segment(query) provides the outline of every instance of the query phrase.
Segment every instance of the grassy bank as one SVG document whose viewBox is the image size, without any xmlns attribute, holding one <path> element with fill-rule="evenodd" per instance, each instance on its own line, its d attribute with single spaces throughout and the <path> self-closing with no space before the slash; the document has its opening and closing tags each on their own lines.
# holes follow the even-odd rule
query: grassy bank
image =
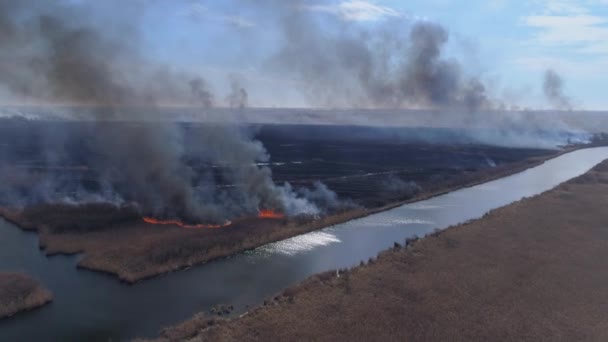
<svg viewBox="0 0 608 342">
<path fill-rule="evenodd" d="M 608 275 L 605 271 L 608 258 L 608 212 L 604 209 L 608 200 L 608 162 L 604 162 L 587 173 L 543 194 L 494 210 L 481 219 L 451 228 L 418 241 L 410 241 L 380 254 L 378 258 L 351 270 L 333 271 L 314 276 L 268 301 L 265 305 L 235 319 L 207 319 L 199 315 L 194 320 L 164 331 L 161 340 L 225 341 L 270 340 L 477 340 L 482 341 L 493 340 L 542 341 L 607 340 Z"/>
<path fill-rule="evenodd" d="M 34 309 L 42 306 L 52 301 L 52 296 L 51 292 L 41 286 L 33 279 L 21 274 L 9 273 L 0 273 L 0 319 L 12 316 L 20 312 Z"/>
</svg>

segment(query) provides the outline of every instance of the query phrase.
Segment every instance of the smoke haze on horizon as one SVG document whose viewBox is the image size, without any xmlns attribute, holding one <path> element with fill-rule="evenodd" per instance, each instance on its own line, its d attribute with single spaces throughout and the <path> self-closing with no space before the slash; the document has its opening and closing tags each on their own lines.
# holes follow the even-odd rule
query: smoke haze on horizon
<svg viewBox="0 0 608 342">
<path fill-rule="evenodd" d="M 136 203 L 145 215 L 218 223 L 243 215 L 254 215 L 262 209 L 279 210 L 288 214 L 318 214 L 323 210 L 287 186 L 280 187 L 273 183 L 270 168 L 256 164 L 267 161 L 269 157 L 261 143 L 253 139 L 240 127 L 224 125 L 208 128 L 186 147 L 179 126 L 168 122 L 148 122 L 144 124 L 111 125 L 108 119 L 119 118 L 142 120 L 156 111 L 154 104 L 161 99 L 189 99 L 204 108 L 213 107 L 215 98 L 200 75 L 192 75 L 149 60 L 138 51 L 139 37 L 132 15 L 142 9 L 143 2 L 130 2 L 123 13 L 131 12 L 131 16 L 112 16 L 110 12 L 102 12 L 111 1 L 98 7 L 84 3 L 74 6 L 30 0 L 20 1 L 0 0 L 0 48 L 7 52 L 0 69 L 0 82 L 12 92 L 27 97 L 65 101 L 78 104 L 104 104 L 103 110 L 90 110 L 94 125 L 90 127 L 91 144 L 87 164 L 95 170 L 104 193 L 111 193 L 111 198 Z M 15 171 L 5 164 L 0 173 L 5 182 L 1 191 L 5 197 L 20 196 L 18 189 L 29 183 L 27 197 L 51 200 L 56 190 L 62 187 L 65 180 L 49 178 L 36 182 L 36 175 L 23 175 L 21 182 L 11 178 Z M 206 163 L 221 165 L 219 176 L 238 186 L 222 190 L 216 187 L 213 175 L 199 176 L 184 159 L 186 148 L 196 149 L 197 157 Z M 234 80 L 228 101 L 231 106 L 241 108 L 247 105 L 247 92 Z M 67 132 L 48 133 L 47 139 L 65 139 L 60 135 Z M 146 110 L 133 110 L 130 106 L 146 104 Z M 43 151 L 44 155 L 53 156 L 62 151 Z M 99 18 L 112 21 L 103 21 L 103 25 L 96 25 Z"/>
<path fill-rule="evenodd" d="M 0 83 L 6 91 L 20 98 L 52 103 L 103 105 L 103 110 L 75 108 L 75 114 L 85 111 L 93 120 L 90 164 L 96 171 L 105 192 L 126 202 L 136 202 L 144 213 L 162 217 L 219 223 L 243 214 L 253 214 L 263 209 L 276 209 L 292 215 L 303 214 L 317 215 L 324 210 L 338 205 L 331 191 L 320 184 L 309 190 L 295 189 L 288 184 L 275 185 L 269 168 L 258 164 L 270 159 L 263 145 L 237 124 L 243 121 L 244 109 L 251 102 L 246 76 L 227 73 L 224 77 L 229 85 L 225 96 L 218 96 L 204 75 L 150 58 L 142 49 L 145 40 L 140 30 L 148 7 L 157 1 L 52 2 L 0 0 L 0 49 L 4 52 L 0 61 Z M 280 28 L 271 35 L 280 44 L 267 53 L 261 68 L 271 74 L 281 74 L 294 79 L 294 89 L 302 93 L 312 106 L 364 108 L 429 108 L 437 110 L 437 119 L 446 124 L 478 128 L 480 124 L 497 126 L 498 133 L 481 141 L 516 141 L 525 137 L 530 145 L 544 143 L 537 133 L 541 129 L 561 132 L 569 127 L 561 122 L 532 120 L 525 114 L 487 116 L 487 110 L 505 108 L 501 100 L 489 97 L 490 86 L 470 71 L 473 67 L 445 54 L 445 46 L 450 36 L 445 28 L 434 22 L 397 20 L 367 27 L 320 17 L 302 9 L 303 2 L 265 0 L 254 5 L 246 1 L 234 2 Z M 199 106 L 201 115 L 220 104 L 233 109 L 233 119 L 205 130 L 196 141 L 186 143 L 178 125 L 165 122 L 111 126 L 107 121 L 118 118 L 142 122 L 158 113 L 159 104 L 180 103 Z M 186 149 L 194 149 L 205 163 L 222 166 L 220 176 L 238 187 L 217 189 L 212 174 L 201 178 L 184 160 Z M 50 192 L 62 185 L 62 180 L 45 179 L 35 191 Z M 245 34 L 238 41 L 247 49 L 246 40 L 266 39 L 266 32 Z M 255 50 L 235 52 L 235 56 L 260 53 Z M 14 195 L 13 189 L 5 189 L 5 196 Z M 11 170 L 1 170 L 0 175 L 9 175 Z M 62 139 L 51 133 L 47 139 Z M 47 151 L 50 156 L 58 151 Z M 121 11 L 114 10 L 120 4 Z"/>
</svg>

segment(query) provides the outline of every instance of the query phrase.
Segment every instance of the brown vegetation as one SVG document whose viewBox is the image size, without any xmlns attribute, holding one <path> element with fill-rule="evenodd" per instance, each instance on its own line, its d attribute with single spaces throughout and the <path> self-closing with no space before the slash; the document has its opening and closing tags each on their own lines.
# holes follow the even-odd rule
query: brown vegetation
<svg viewBox="0 0 608 342">
<path fill-rule="evenodd" d="M 41 286 L 34 280 L 22 274 L 6 273 L 0 273 L 0 319 L 12 316 L 19 312 L 34 309 L 44 305 L 52 301 L 52 296 L 51 292 Z"/>
<path fill-rule="evenodd" d="M 406 203 L 431 197 L 466 186 L 470 186 L 509 175 L 539 164 L 555 155 L 536 157 L 494 168 L 465 173 L 457 179 L 435 180 L 431 183 L 422 185 L 427 190 L 419 193 L 413 198 L 407 197 L 390 201 L 379 200 L 377 208 L 356 208 L 317 219 L 304 218 L 282 219 L 263 219 L 255 218 L 236 220 L 230 227 L 219 229 L 187 229 L 171 225 L 155 225 L 144 222 L 133 207 L 128 206 L 117 208 L 108 204 L 95 204 L 75 206 L 57 204 L 29 207 L 22 210 L 0 209 L 1 216 L 23 228 L 38 231 L 40 235 L 40 247 L 45 249 L 48 255 L 85 253 L 78 266 L 83 268 L 117 275 L 121 280 L 131 283 L 144 279 L 227 256 L 274 242 L 392 208 Z"/>
<path fill-rule="evenodd" d="M 608 258 L 608 211 L 604 208 L 608 200 L 608 162 L 604 162 L 586 174 L 561 185 L 553 190 L 490 212 L 484 218 L 451 228 L 417 241 L 411 240 L 379 255 L 377 259 L 351 270 L 333 271 L 314 276 L 240 318 L 220 320 L 194 328 L 196 321 L 190 322 L 187 336 L 192 336 L 193 328 L 199 332 L 191 341 L 306 340 L 437 340 L 486 341 L 501 340 L 524 341 L 587 340 L 608 341 L 608 324 L 605 316 L 608 311 L 608 275 L 605 271 Z M 161 340 L 179 340 L 172 335 L 163 334 Z"/>
</svg>

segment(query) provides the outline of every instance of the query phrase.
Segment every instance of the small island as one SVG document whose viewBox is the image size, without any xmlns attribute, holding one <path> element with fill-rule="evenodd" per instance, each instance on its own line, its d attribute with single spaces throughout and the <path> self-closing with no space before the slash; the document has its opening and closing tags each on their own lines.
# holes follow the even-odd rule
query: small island
<svg viewBox="0 0 608 342">
<path fill-rule="evenodd" d="M 52 301 L 53 297 L 52 293 L 41 285 L 35 280 L 25 275 L 16 273 L 0 273 L 0 319 L 12 316 L 23 311 L 27 311 L 38 308 Z"/>
</svg>

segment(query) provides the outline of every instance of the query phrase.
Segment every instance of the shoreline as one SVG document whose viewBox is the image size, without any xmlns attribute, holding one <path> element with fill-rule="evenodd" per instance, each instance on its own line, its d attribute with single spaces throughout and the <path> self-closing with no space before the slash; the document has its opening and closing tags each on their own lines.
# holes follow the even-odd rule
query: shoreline
<svg viewBox="0 0 608 342">
<path fill-rule="evenodd" d="M 34 310 L 52 302 L 54 297 L 51 292 L 45 288 L 35 280 L 23 274 L 13 273 L 0 273 L 0 320 L 12 317 L 20 313 Z"/>
<path fill-rule="evenodd" d="M 529 158 L 512 164 L 507 164 L 479 175 L 475 175 L 476 179 L 469 181 L 465 181 L 461 184 L 451 185 L 439 190 L 420 194 L 409 199 L 387 204 L 380 207 L 368 209 L 364 208 L 355 209 L 302 224 L 290 220 L 284 221 L 271 230 L 268 237 L 264 238 L 255 237 L 251 240 L 244 239 L 239 246 L 225 249 L 213 248 L 203 254 L 195 253 L 181 257 L 181 259 L 150 266 L 146 265 L 144 271 L 130 271 L 125 269 L 94 252 L 89 252 L 87 247 L 77 240 L 99 233 L 84 233 L 80 235 L 56 234 L 49 233 L 49 229 L 42 224 L 37 225 L 20 219 L 17 214 L 4 210 L 0 210 L 0 217 L 26 231 L 37 231 L 39 238 L 39 246 L 46 251 L 47 256 L 62 254 L 68 255 L 81 254 L 85 256 L 77 263 L 77 268 L 111 275 L 128 284 L 134 284 L 140 281 L 204 264 L 257 248 L 261 246 L 322 229 L 396 208 L 411 203 L 422 201 L 451 192 L 489 182 L 519 173 L 542 164 L 547 161 L 577 150 L 596 146 L 572 146 L 543 157 Z M 130 226 L 140 226 L 137 222 Z"/>
<path fill-rule="evenodd" d="M 608 236 L 603 228 L 608 217 L 602 206 L 608 199 L 608 159 L 588 172 L 541 194 L 492 210 L 481 218 L 447 228 L 420 239 L 412 239 L 380 253 L 378 257 L 351 269 L 329 271 L 315 275 L 283 291 L 259 306 L 237 317 L 225 319 L 200 314 L 188 321 L 162 330 L 159 341 L 241 340 L 246 337 L 255 340 L 264 340 L 270 337 L 280 340 L 394 339 L 403 340 L 491 340 L 495 339 L 520 340 L 605 340 L 608 336 L 608 327 L 604 319 L 608 294 L 604 286 L 608 279 L 603 271 L 608 259 Z"/>
</svg>

